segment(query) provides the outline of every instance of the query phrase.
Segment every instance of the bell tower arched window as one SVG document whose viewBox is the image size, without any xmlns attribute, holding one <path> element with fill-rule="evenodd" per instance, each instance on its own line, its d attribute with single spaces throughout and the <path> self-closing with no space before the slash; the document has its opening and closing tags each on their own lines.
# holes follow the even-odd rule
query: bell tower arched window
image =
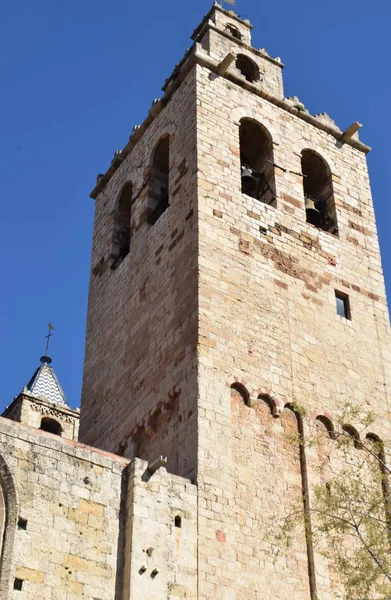
<svg viewBox="0 0 391 600">
<path fill-rule="evenodd" d="M 232 24 L 230 23 L 229 23 L 225 26 L 225 30 L 236 39 L 241 40 L 242 40 L 242 35 L 238 28 Z"/>
<path fill-rule="evenodd" d="M 132 191 L 132 182 L 127 182 L 123 188 L 119 196 L 114 214 L 112 252 L 112 256 L 113 260 L 112 265 L 113 270 L 119 266 L 119 265 L 130 252 L 131 226 L 131 213 Z"/>
<path fill-rule="evenodd" d="M 251 119 L 245 118 L 241 120 L 239 133 L 240 143 L 241 176 L 242 186 L 242 192 L 266 204 L 275 206 L 276 202 L 273 150 L 273 144 L 271 136 L 267 130 L 261 124 Z"/>
<path fill-rule="evenodd" d="M 148 209 L 147 220 L 149 224 L 153 225 L 165 211 L 169 205 L 169 148 L 170 140 L 169 135 L 164 135 L 159 141 L 153 153 L 152 162 L 150 169 L 149 182 Z"/>
<path fill-rule="evenodd" d="M 251 59 L 247 56 L 243 54 L 238 54 L 236 61 L 236 67 L 245 78 L 249 82 L 253 83 L 258 81 L 260 77 L 260 71 L 258 65 Z"/>
<path fill-rule="evenodd" d="M 303 184 L 305 201 L 306 217 L 307 222 L 322 230 L 327 231 L 336 235 L 338 232 L 337 219 L 334 198 L 331 171 L 325 160 L 319 155 L 313 151 L 307 149 L 302 151 L 301 165 L 303 177 Z"/>
</svg>

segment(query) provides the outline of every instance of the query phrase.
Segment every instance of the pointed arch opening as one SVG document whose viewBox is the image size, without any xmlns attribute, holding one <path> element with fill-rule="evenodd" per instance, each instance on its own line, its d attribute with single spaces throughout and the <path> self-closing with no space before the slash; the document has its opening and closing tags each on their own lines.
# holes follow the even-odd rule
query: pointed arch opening
<svg viewBox="0 0 391 600">
<path fill-rule="evenodd" d="M 250 404 L 250 395 L 246 387 L 242 384 L 238 382 L 234 382 L 231 386 L 231 390 L 233 390 L 237 392 L 241 397 L 245 405 L 249 406 Z"/>
<path fill-rule="evenodd" d="M 240 150 L 242 193 L 250 196 L 268 205 L 276 206 L 275 178 L 274 169 L 273 144 L 272 137 L 266 128 L 255 120 L 248 118 L 243 118 L 240 122 L 239 134 Z"/>
<path fill-rule="evenodd" d="M 130 252 L 131 228 L 131 210 L 133 187 L 132 182 L 128 181 L 123 187 L 118 198 L 116 208 L 114 212 L 113 225 L 112 256 L 113 261 L 111 266 L 115 270 L 119 265 Z"/>
<path fill-rule="evenodd" d="M 243 54 L 238 54 L 236 60 L 236 67 L 239 71 L 249 82 L 253 83 L 257 82 L 260 78 L 260 71 L 258 65 L 251 59 L 247 56 Z"/>
<path fill-rule="evenodd" d="M 59 422 L 54 419 L 46 417 L 45 417 L 40 420 L 42 421 L 41 422 L 40 429 L 44 431 L 49 432 L 56 435 L 61 436 L 63 430 L 61 425 Z"/>
<path fill-rule="evenodd" d="M 149 190 L 148 197 L 147 220 L 150 225 L 156 224 L 156 222 L 169 206 L 169 171 L 170 149 L 170 138 L 167 133 L 158 142 L 153 153 L 152 158 L 149 175 Z"/>
<path fill-rule="evenodd" d="M 317 153 L 308 149 L 302 150 L 301 161 L 301 166 L 303 178 L 303 184 L 305 201 L 306 217 L 306 221 L 318 228 L 336 235 L 338 234 L 338 228 L 331 171 L 329 166 L 325 160 Z"/>
</svg>

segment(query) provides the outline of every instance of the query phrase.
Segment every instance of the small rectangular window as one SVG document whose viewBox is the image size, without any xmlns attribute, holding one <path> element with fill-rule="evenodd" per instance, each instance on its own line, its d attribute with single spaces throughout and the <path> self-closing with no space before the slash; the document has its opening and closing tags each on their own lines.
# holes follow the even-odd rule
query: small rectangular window
<svg viewBox="0 0 391 600">
<path fill-rule="evenodd" d="M 23 580 L 19 579 L 20 578 L 15 578 L 14 583 L 14 587 L 13 585 L 14 590 L 16 590 L 21 591 L 23 587 Z"/>
<path fill-rule="evenodd" d="M 349 320 L 351 320 L 351 316 L 350 309 L 349 299 L 348 295 L 338 291 L 335 291 L 336 305 L 336 311 L 339 316 Z"/>
</svg>

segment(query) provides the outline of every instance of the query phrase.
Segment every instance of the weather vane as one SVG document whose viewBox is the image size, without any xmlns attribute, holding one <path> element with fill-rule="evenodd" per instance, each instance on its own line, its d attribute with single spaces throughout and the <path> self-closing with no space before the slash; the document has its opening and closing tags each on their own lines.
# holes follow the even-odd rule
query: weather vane
<svg viewBox="0 0 391 600">
<path fill-rule="evenodd" d="M 222 8 L 223 7 L 223 3 L 225 2 L 230 5 L 235 6 L 236 4 L 236 0 L 220 0 L 221 4 Z"/>
<path fill-rule="evenodd" d="M 53 333 L 51 333 L 54 329 L 53 325 L 49 322 L 48 327 L 48 333 L 45 337 L 46 341 L 46 346 L 45 355 L 48 356 L 48 352 L 49 348 L 50 338 L 52 337 Z"/>
</svg>

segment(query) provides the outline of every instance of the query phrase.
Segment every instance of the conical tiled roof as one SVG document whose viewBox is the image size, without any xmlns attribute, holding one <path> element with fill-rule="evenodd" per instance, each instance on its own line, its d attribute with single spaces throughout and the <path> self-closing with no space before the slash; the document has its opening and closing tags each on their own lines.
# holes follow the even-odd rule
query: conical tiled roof
<svg viewBox="0 0 391 600">
<path fill-rule="evenodd" d="M 58 404 L 64 404 L 69 406 L 65 395 L 52 367 L 50 366 L 51 360 L 48 356 L 43 356 L 41 359 L 41 364 L 34 374 L 27 386 L 27 389 L 31 395 L 37 398 L 44 398 L 49 401 Z"/>
</svg>

